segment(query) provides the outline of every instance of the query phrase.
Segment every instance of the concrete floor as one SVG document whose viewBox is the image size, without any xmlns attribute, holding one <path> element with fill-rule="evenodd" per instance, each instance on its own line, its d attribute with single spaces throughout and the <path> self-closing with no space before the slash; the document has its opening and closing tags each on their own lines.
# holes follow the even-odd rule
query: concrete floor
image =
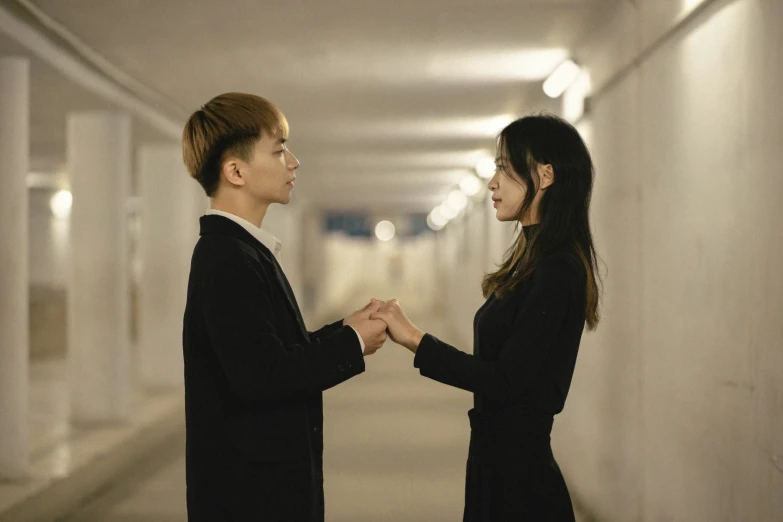
<svg viewBox="0 0 783 522">
<path fill-rule="evenodd" d="M 325 481 L 327 522 L 453 522 L 461 520 L 463 503 L 464 471 L 469 434 L 466 412 L 471 406 L 471 395 L 443 386 L 421 377 L 412 366 L 412 353 L 388 341 L 381 351 L 367 359 L 368 368 L 365 373 L 325 393 Z M 117 483 L 110 484 L 74 514 L 64 518 L 60 522 L 173 522 L 185 520 L 184 495 L 184 445 L 180 436 L 164 445 Z M 449 340 L 448 330 L 436 320 L 423 317 L 419 324 Z"/>
</svg>

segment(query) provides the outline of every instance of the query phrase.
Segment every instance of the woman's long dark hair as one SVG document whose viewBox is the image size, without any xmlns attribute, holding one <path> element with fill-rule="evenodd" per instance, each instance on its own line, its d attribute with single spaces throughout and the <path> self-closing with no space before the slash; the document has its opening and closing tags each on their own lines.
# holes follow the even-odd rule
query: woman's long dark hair
<svg viewBox="0 0 783 522">
<path fill-rule="evenodd" d="M 554 173 L 554 181 L 545 191 L 540 201 L 539 215 L 541 223 L 531 229 L 527 237 L 521 229 L 514 245 L 508 250 L 498 270 L 485 276 L 482 286 L 485 299 L 494 293 L 500 298 L 530 275 L 544 256 L 556 250 L 568 249 L 580 260 L 586 270 L 586 323 L 589 330 L 595 330 L 599 321 L 599 291 L 600 277 L 597 270 L 597 258 L 589 223 L 589 210 L 594 174 L 593 164 L 587 147 L 576 129 L 566 121 L 553 115 L 543 114 L 520 118 L 503 129 L 498 138 L 498 155 L 505 154 L 515 173 L 507 172 L 508 176 L 526 187 L 525 198 L 517 214 L 518 221 L 532 205 L 538 182 L 537 165 L 551 165 Z"/>
</svg>

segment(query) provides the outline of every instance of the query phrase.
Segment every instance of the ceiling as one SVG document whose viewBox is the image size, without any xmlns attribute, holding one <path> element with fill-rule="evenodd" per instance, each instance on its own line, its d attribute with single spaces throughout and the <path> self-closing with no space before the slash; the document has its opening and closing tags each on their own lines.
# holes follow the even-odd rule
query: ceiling
<svg viewBox="0 0 783 522">
<path fill-rule="evenodd" d="M 313 204 L 327 208 L 429 211 L 475 163 L 482 151 L 492 152 L 493 137 L 511 117 L 533 111 L 558 110 L 558 105 L 542 95 L 541 82 L 566 56 L 578 56 L 578 47 L 616 0 L 289 0 L 281 3 L 253 0 L 35 0 L 30 2 L 114 65 L 160 95 L 153 105 L 163 114 L 182 125 L 189 114 L 215 95 L 230 91 L 252 92 L 267 97 L 283 109 L 291 126 L 290 148 L 301 162 L 296 191 Z M 63 165 L 65 116 L 70 111 L 111 108 L 113 104 L 69 80 L 44 62 L 33 58 L 31 70 L 32 167 L 55 170 Z M 135 144 L 173 140 L 141 120 L 135 123 Z M 28 54 L 15 41 L 0 33 L 0 52 Z M 7 0 L 0 4 L 21 12 L 18 1 Z"/>
</svg>

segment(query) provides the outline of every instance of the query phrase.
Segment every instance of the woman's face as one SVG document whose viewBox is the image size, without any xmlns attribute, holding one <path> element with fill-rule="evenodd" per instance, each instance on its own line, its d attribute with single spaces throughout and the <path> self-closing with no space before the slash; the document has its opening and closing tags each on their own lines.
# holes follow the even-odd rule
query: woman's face
<svg viewBox="0 0 783 522">
<path fill-rule="evenodd" d="M 524 226 L 539 222 L 538 208 L 545 189 L 551 184 L 554 178 L 551 165 L 536 165 L 536 170 L 532 173 L 534 185 L 536 186 L 536 193 L 532 203 L 520 217 L 520 210 L 524 201 L 527 191 L 526 185 L 511 165 L 504 147 L 499 150 L 496 160 L 496 170 L 494 175 L 488 183 L 488 188 L 492 193 L 492 198 L 496 212 L 496 219 L 503 222 L 518 220 Z"/>
<path fill-rule="evenodd" d="M 513 169 L 504 150 L 500 150 L 495 161 L 496 167 L 494 176 L 490 180 L 488 184 L 488 188 L 492 193 L 492 199 L 496 213 L 496 219 L 502 222 L 513 221 L 518 219 L 518 214 L 524 200 L 526 193 L 526 188 L 517 174 Z"/>
</svg>

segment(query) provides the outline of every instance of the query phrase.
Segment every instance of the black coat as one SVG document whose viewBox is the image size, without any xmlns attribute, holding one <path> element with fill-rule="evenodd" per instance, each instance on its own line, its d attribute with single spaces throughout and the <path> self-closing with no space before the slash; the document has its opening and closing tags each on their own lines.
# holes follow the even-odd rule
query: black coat
<svg viewBox="0 0 783 522">
<path fill-rule="evenodd" d="M 474 355 L 464 353 L 426 334 L 413 361 L 423 375 L 474 393 L 474 408 L 469 412 L 471 436 L 467 468 L 464 522 L 573 522 L 574 515 L 567 487 L 551 451 L 550 438 L 554 415 L 562 411 L 569 389 L 585 320 L 585 277 L 581 262 L 567 253 L 544 258 L 531 276 L 502 299 L 491 296 L 477 313 L 474 322 Z"/>
<path fill-rule="evenodd" d="M 323 475 L 322 467 L 323 435 L 322 391 L 364 371 L 364 361 L 358 337 L 352 329 L 339 322 L 312 333 L 307 332 L 298 307 L 285 275 L 271 252 L 243 228 L 225 217 L 213 215 L 201 217 L 201 236 L 193 253 L 184 321 L 183 342 L 184 353 L 187 445 L 186 460 L 188 521 L 194 522 L 320 522 L 324 520 Z"/>
</svg>

